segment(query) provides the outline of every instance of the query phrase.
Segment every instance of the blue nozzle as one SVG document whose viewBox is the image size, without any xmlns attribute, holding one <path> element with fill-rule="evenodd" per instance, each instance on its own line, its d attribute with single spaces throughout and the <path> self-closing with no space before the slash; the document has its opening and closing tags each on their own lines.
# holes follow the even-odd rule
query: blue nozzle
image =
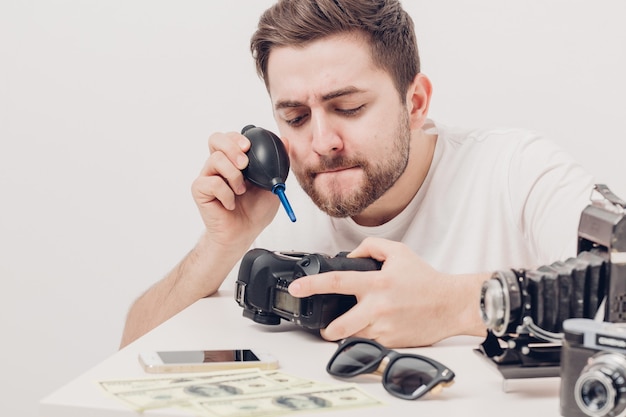
<svg viewBox="0 0 626 417">
<path fill-rule="evenodd" d="M 285 184 L 279 183 L 272 188 L 272 192 L 277 195 L 289 217 L 292 222 L 296 222 L 296 218 L 292 208 L 284 192 L 285 188 Z"/>
</svg>

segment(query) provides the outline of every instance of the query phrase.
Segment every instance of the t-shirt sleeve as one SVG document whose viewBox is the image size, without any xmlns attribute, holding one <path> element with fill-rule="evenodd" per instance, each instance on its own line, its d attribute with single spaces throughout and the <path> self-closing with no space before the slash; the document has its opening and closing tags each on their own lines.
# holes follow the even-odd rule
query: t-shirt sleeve
<svg viewBox="0 0 626 417">
<path fill-rule="evenodd" d="M 594 183 L 594 179 L 581 164 L 575 161 L 568 153 L 552 142 L 539 136 L 533 136 L 521 142 L 512 156 L 509 174 L 509 187 L 512 210 L 522 232 L 536 254 L 539 264 L 547 264 L 576 255 L 578 227 L 582 210 L 589 204 Z"/>
</svg>

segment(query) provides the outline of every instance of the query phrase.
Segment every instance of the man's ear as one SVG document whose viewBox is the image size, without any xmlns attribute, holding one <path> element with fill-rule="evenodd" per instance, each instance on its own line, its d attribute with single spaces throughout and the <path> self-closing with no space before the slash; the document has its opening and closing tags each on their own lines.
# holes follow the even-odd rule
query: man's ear
<svg viewBox="0 0 626 417">
<path fill-rule="evenodd" d="M 409 113 L 410 123 L 411 129 L 418 129 L 422 127 L 426 121 L 428 114 L 432 91 L 432 85 L 427 76 L 421 73 L 418 73 L 408 88 L 406 98 L 407 109 Z"/>
</svg>

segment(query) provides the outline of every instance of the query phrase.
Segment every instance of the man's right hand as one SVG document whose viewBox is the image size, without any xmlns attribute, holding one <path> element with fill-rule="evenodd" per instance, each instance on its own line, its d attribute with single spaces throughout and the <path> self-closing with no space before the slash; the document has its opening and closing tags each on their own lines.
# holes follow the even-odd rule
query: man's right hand
<svg viewBox="0 0 626 417">
<path fill-rule="evenodd" d="M 245 251 L 259 234 L 273 219 L 278 209 L 279 199 L 271 193 L 246 182 L 242 171 L 248 164 L 247 152 L 250 146 L 248 138 L 237 132 L 215 133 L 209 137 L 209 157 L 199 175 L 192 184 L 192 194 L 197 205 L 206 228 L 205 238 L 213 243 L 227 246 L 235 250 Z"/>
</svg>

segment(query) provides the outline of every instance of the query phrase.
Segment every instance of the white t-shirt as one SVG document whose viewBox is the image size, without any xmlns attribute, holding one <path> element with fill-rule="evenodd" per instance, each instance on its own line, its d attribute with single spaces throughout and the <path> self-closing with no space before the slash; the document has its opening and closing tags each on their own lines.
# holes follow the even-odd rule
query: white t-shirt
<svg viewBox="0 0 626 417">
<path fill-rule="evenodd" d="M 298 220 L 292 224 L 281 206 L 274 221 L 257 239 L 254 246 L 277 251 L 319 252 L 334 255 L 338 252 L 353 250 L 365 237 L 374 236 L 403 242 L 437 270 L 447 273 L 491 272 L 505 268 L 534 268 L 576 255 L 578 226 L 581 212 L 588 204 L 594 182 L 592 176 L 559 147 L 535 133 L 518 129 L 465 130 L 449 128 L 430 121 L 424 129 L 438 135 L 433 160 L 425 181 L 411 202 L 402 213 L 387 223 L 376 227 L 361 227 L 349 218 L 332 218 L 319 210 L 298 185 L 293 175 L 287 180 L 286 193 Z"/>
</svg>

